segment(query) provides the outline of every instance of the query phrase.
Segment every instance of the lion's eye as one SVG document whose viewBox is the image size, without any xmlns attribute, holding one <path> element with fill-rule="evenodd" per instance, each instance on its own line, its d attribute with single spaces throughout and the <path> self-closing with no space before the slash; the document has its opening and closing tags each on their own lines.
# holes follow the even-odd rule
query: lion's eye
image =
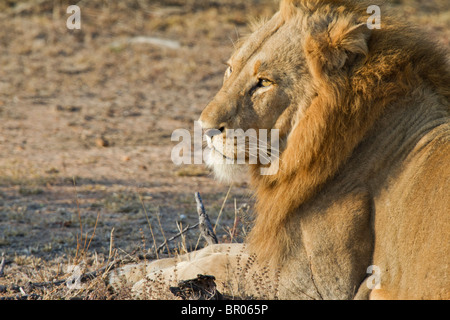
<svg viewBox="0 0 450 320">
<path fill-rule="evenodd" d="M 258 86 L 259 87 L 268 87 L 272 85 L 272 82 L 270 80 L 264 79 L 259 79 Z"/>
<path fill-rule="evenodd" d="M 273 82 L 267 79 L 263 78 L 259 78 L 257 83 L 251 89 L 249 93 L 252 95 L 258 91 L 258 89 L 268 88 L 269 87 L 273 85 Z M 265 89 L 264 92 L 266 91 Z"/>
</svg>

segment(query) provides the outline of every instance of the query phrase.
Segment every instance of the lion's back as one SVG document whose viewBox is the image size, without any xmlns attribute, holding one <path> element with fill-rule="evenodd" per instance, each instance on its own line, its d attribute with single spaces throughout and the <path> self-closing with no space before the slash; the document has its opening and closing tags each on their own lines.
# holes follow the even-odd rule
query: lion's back
<svg viewBox="0 0 450 320">
<path fill-rule="evenodd" d="M 450 232 L 450 192 L 450 121 L 435 128 L 425 135 L 414 148 L 405 162 L 400 175 L 395 180 L 387 190 L 376 211 L 374 224 L 375 236 L 374 264 L 378 266 L 382 277 L 381 292 L 389 292 L 390 298 L 411 299 L 423 298 L 428 299 L 450 299 Z M 373 296 L 377 295 L 376 289 Z"/>
</svg>

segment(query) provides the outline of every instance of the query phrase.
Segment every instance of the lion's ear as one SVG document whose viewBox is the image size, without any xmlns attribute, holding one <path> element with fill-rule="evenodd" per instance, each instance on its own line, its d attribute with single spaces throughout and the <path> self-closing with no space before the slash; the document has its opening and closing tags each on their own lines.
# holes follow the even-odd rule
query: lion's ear
<svg viewBox="0 0 450 320">
<path fill-rule="evenodd" d="M 354 63 L 358 58 L 367 56 L 368 52 L 368 41 L 371 31 L 365 23 L 356 24 L 349 19 L 341 18 L 334 22 L 330 23 L 325 31 L 315 34 L 310 34 L 307 38 L 305 44 L 305 52 L 313 67 L 316 71 L 330 73 L 328 72 L 338 71 L 344 68 L 344 66 Z"/>
<path fill-rule="evenodd" d="M 280 11 L 283 18 L 287 20 L 293 16 L 298 12 L 299 8 L 302 12 L 310 14 L 323 4 L 321 1 L 313 0 L 280 0 Z"/>
</svg>

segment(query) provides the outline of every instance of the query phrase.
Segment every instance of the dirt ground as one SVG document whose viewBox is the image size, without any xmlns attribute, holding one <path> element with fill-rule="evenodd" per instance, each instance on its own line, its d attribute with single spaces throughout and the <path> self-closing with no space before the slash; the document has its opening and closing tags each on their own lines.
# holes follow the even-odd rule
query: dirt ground
<svg viewBox="0 0 450 320">
<path fill-rule="evenodd" d="M 252 196 L 245 181 L 230 187 L 215 182 L 210 172 L 203 165 L 175 166 L 171 160 L 171 152 L 176 143 L 171 141 L 171 134 L 176 129 L 185 128 L 191 131 L 203 108 L 221 86 L 224 63 L 232 53 L 234 41 L 249 32 L 247 24 L 251 18 L 272 16 L 278 6 L 277 1 L 267 0 L 240 1 L 236 0 L 130 0 L 122 1 L 2 0 L 0 6 L 0 253 L 4 255 L 3 275 L 0 279 L 0 298 L 24 294 L 23 286 L 29 282 L 49 281 L 67 276 L 67 265 L 80 262 L 81 250 L 89 271 L 105 264 L 112 251 L 118 256 L 135 255 L 148 252 L 179 231 L 179 226 L 193 225 L 197 220 L 194 192 L 199 190 L 213 225 L 221 211 L 221 217 L 216 230 L 221 241 L 241 241 L 251 221 Z M 381 10 L 397 9 L 405 20 L 428 30 L 430 35 L 448 47 L 450 43 L 450 3 L 446 0 L 398 0 L 388 2 Z M 204 244 L 194 228 L 185 234 L 185 239 L 170 242 L 171 249 L 190 250 Z M 81 9 L 81 30 L 69 30 L 66 26 L 67 6 L 76 3 Z M 72 298 L 75 294 L 55 295 L 48 292 L 44 298 Z M 240 219 L 237 234 L 229 235 L 236 216 Z M 246 204 L 250 205 L 250 210 L 236 210 Z M 95 295 L 82 298 L 100 298 Z"/>
</svg>

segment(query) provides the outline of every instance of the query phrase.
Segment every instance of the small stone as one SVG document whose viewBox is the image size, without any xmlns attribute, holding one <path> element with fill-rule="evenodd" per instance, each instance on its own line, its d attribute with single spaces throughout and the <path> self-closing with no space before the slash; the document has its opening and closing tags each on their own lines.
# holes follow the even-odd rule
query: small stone
<svg viewBox="0 0 450 320">
<path fill-rule="evenodd" d="M 99 138 L 97 138 L 95 142 L 98 147 L 108 147 L 109 145 L 109 143 L 105 138 L 101 137 Z"/>
</svg>

